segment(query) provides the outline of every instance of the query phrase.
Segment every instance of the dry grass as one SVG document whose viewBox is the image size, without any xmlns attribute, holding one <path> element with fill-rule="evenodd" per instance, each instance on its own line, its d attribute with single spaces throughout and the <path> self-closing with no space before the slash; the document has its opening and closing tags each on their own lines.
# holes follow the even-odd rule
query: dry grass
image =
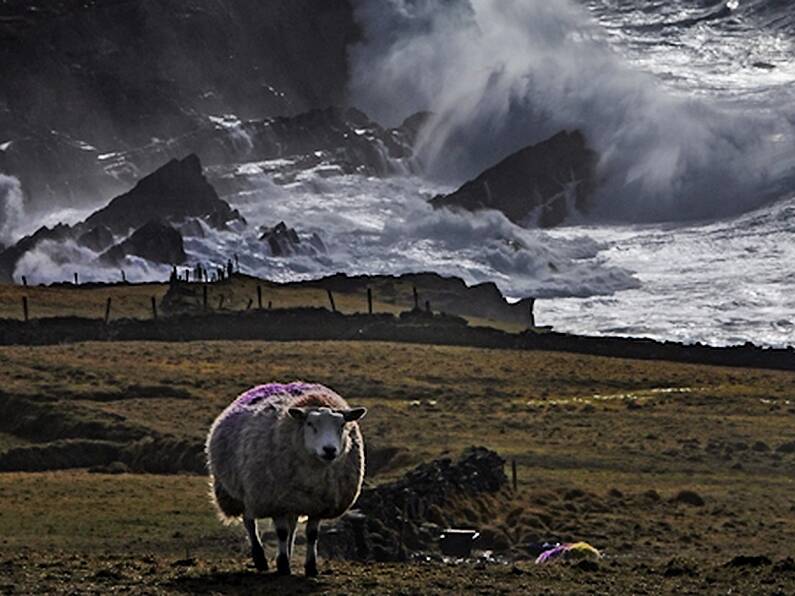
<svg viewBox="0 0 795 596">
<path fill-rule="evenodd" d="M 0 319 L 23 320 L 22 298 L 27 296 L 30 319 L 61 316 L 74 316 L 98 319 L 104 318 L 107 299 L 112 299 L 110 320 L 122 318 L 148 319 L 152 317 L 151 298 L 155 298 L 159 304 L 169 287 L 166 283 L 146 283 L 95 287 L 66 285 L 60 286 L 23 286 L 0 284 Z M 321 289 L 295 286 L 285 286 L 246 276 L 237 276 L 230 281 L 208 285 L 208 308 L 213 311 L 232 312 L 257 307 L 257 285 L 262 287 L 263 308 L 267 308 L 270 303 L 274 309 L 305 307 L 330 308 L 327 292 Z M 409 282 L 392 283 L 395 292 L 379 296 L 379 287 L 374 288 L 373 312 L 397 314 L 413 307 L 412 287 Z M 336 310 L 345 314 L 366 313 L 368 308 L 366 292 L 350 293 L 334 292 Z M 515 323 L 475 317 L 466 317 L 471 325 L 490 326 L 510 332 L 523 331 L 524 327 Z M 201 296 L 201 284 L 194 284 L 197 296 Z"/>
<path fill-rule="evenodd" d="M 612 555 L 597 575 L 522 567 L 512 576 L 505 568 L 463 569 L 451 575 L 445 566 L 365 566 L 334 564 L 338 576 L 363 582 L 353 587 L 332 576 L 315 583 L 277 584 L 243 571 L 246 550 L 240 529 L 219 526 L 207 499 L 202 477 L 98 476 L 79 471 L 41 474 L 0 474 L 0 560 L 0 585 L 4 574 L 11 581 L 31 581 L 44 592 L 75 585 L 102 592 L 93 574 L 112 567 L 119 576 L 107 586 L 143 579 L 150 592 L 291 590 L 296 591 L 415 593 L 427 581 L 440 583 L 429 591 L 459 590 L 488 581 L 508 592 L 528 589 L 540 581 L 563 593 L 593 588 L 600 593 L 657 593 L 662 585 L 670 592 L 738 589 L 746 593 L 788 591 L 793 586 L 763 573 L 727 572 L 722 565 L 736 554 L 765 554 L 775 560 L 792 553 L 795 534 L 795 454 L 776 450 L 795 439 L 795 374 L 564 354 L 380 343 L 332 342 L 207 342 L 181 343 L 131 342 L 0 348 L 0 385 L 5 393 L 46 401 L 57 409 L 114 414 L 127 423 L 200 441 L 213 417 L 242 390 L 263 381 L 305 379 L 327 384 L 370 411 L 362 426 L 367 441 L 376 446 L 398 446 L 402 451 L 387 478 L 420 461 L 474 444 L 485 445 L 518 462 L 520 490 L 512 504 L 492 520 L 493 529 L 521 543 L 527 535 L 545 533 L 592 541 Z M 666 577 L 663 570 L 680 556 L 693 561 L 694 576 Z M 699 509 L 669 503 L 682 489 L 697 491 L 707 503 Z M 87 565 L 68 582 L 60 576 L 73 554 Z M 185 567 L 172 567 L 167 558 L 185 558 L 185 549 L 198 560 Z M 130 386 L 148 386 L 146 397 L 122 398 Z M 570 488 L 587 492 L 587 502 L 568 502 Z M 659 501 L 643 500 L 650 489 L 659 493 Z M 30 554 L 24 562 L 14 558 L 21 550 Z M 121 399 L 96 399 L 114 391 Z M 170 396 L 168 389 L 178 388 L 180 397 Z M 614 488 L 625 496 L 609 497 Z"/>
</svg>

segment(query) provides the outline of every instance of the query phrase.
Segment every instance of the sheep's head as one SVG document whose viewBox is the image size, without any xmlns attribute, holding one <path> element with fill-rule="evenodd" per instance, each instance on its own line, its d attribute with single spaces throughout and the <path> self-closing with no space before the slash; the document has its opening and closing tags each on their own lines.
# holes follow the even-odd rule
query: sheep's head
<svg viewBox="0 0 795 596">
<path fill-rule="evenodd" d="M 305 448 L 313 455 L 325 462 L 330 463 L 336 460 L 342 454 L 347 452 L 350 440 L 349 435 L 351 423 L 361 419 L 366 413 L 366 409 L 362 407 L 343 410 L 335 410 L 325 407 L 317 408 L 290 408 L 288 412 L 291 417 L 301 423 Z"/>
</svg>

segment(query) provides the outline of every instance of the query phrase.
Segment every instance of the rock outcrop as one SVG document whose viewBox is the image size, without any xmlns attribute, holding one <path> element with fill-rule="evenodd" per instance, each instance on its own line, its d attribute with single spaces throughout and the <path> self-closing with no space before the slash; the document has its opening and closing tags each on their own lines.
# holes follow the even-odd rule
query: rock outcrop
<svg viewBox="0 0 795 596">
<path fill-rule="evenodd" d="M 425 272 L 404 274 L 399 276 L 379 275 L 367 275 L 351 276 L 341 273 L 319 279 L 285 284 L 290 287 L 315 287 L 341 293 L 357 293 L 363 296 L 369 287 L 377 301 L 405 308 L 411 308 L 414 304 L 413 289 L 417 290 L 418 307 L 423 310 L 427 301 L 433 312 L 511 323 L 524 327 L 529 324 L 532 301 L 529 297 L 510 304 L 494 283 L 484 283 L 468 286 L 462 278 L 442 276 L 436 273 Z"/>
<path fill-rule="evenodd" d="M 587 207 L 587 201 L 595 189 L 597 154 L 587 146 L 585 138 L 580 131 L 568 132 L 563 131 L 543 142 L 521 149 L 479 175 L 451 194 L 438 196 L 430 200 L 434 207 L 460 208 L 471 211 L 494 209 L 502 212 L 512 221 L 524 225 L 554 226 L 563 222 L 573 209 L 582 210 Z"/>
<path fill-rule="evenodd" d="M 111 200 L 107 206 L 93 213 L 83 224 L 87 227 L 104 226 L 116 233 L 126 234 L 131 228 L 137 228 L 153 218 L 172 220 L 180 220 L 191 217 L 202 217 L 218 222 L 225 222 L 241 217 L 225 201 L 221 200 L 213 187 L 204 176 L 199 158 L 194 153 L 180 160 L 174 159 L 151 174 L 141 179 L 132 190 Z"/>
<path fill-rule="evenodd" d="M 97 225 L 80 235 L 77 240 L 78 244 L 86 247 L 96 252 L 100 252 L 104 251 L 113 245 L 115 239 L 113 234 L 107 226 L 101 225 Z"/>
<path fill-rule="evenodd" d="M 428 117 L 423 113 L 415 114 L 396 128 L 384 128 L 359 110 L 352 108 L 330 107 L 308 111 L 295 115 L 243 121 L 231 116 L 220 118 L 214 117 L 197 124 L 194 130 L 175 139 L 156 140 L 130 151 L 117 152 L 105 158 L 104 167 L 118 178 L 134 181 L 140 171 L 150 171 L 160 163 L 190 153 L 195 153 L 200 157 L 214 186 L 224 194 L 261 185 L 261 174 L 271 175 L 277 183 L 292 182 L 297 174 L 311 168 L 322 167 L 329 173 L 358 174 L 381 176 L 415 171 L 418 167 L 413 160 L 413 148 L 419 129 Z"/>
<path fill-rule="evenodd" d="M 246 223 L 240 214 L 221 199 L 203 174 L 201 162 L 195 154 L 179 160 L 174 159 L 142 179 L 129 191 L 113 199 L 103 208 L 95 212 L 84 221 L 73 226 L 60 224 L 53 228 L 43 227 L 0 252 L 0 283 L 10 283 L 17 263 L 24 255 L 45 240 L 63 241 L 70 239 L 96 252 L 107 251 L 102 255 L 105 263 L 119 260 L 125 254 L 133 254 L 160 263 L 182 263 L 185 258 L 181 234 L 163 222 L 192 224 L 192 230 L 203 230 L 196 219 L 200 218 L 209 225 L 223 229 L 232 222 Z M 114 236 L 127 237 L 135 228 L 139 231 L 125 241 L 111 248 L 115 240 Z M 156 227 L 144 225 L 153 220 L 162 220 Z"/>
<path fill-rule="evenodd" d="M 443 458 L 418 466 L 396 481 L 364 490 L 354 506 L 355 510 L 344 517 L 320 544 L 329 556 L 351 559 L 385 561 L 401 560 L 413 551 L 423 551 L 435 548 L 439 535 L 449 521 L 462 521 L 472 525 L 473 520 L 460 515 L 458 511 L 473 502 L 484 503 L 483 496 L 497 493 L 508 484 L 503 468 L 505 461 L 496 453 L 485 448 L 469 448 L 456 462 L 449 458 Z"/>
<path fill-rule="evenodd" d="M 64 224 L 59 224 L 51 228 L 43 226 L 34 233 L 21 239 L 15 244 L 0 252 L 0 283 L 13 283 L 13 275 L 17 262 L 28 252 L 32 250 L 42 242 L 47 240 L 56 241 L 61 241 L 70 238 L 73 234 L 73 230 L 71 226 Z"/>
<path fill-rule="evenodd" d="M 154 263 L 177 265 L 184 263 L 187 258 L 184 249 L 182 236 L 177 230 L 160 220 L 152 220 L 147 223 L 137 230 L 127 239 L 111 248 L 101 255 L 100 259 L 105 263 L 116 265 L 122 262 L 126 256 L 136 256 Z"/>
<path fill-rule="evenodd" d="M 266 242 L 271 255 L 275 257 L 284 257 L 301 254 L 311 256 L 323 253 L 326 251 L 324 244 L 318 235 L 314 233 L 305 241 L 302 240 L 297 232 L 294 228 L 289 228 L 284 222 L 280 222 L 275 226 L 263 229 L 259 240 Z"/>
</svg>

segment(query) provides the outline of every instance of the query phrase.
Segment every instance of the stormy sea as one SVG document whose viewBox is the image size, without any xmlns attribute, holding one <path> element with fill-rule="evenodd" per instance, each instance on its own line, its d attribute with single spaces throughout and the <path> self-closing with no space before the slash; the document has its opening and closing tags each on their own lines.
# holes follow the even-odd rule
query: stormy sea
<svg viewBox="0 0 795 596">
<path fill-rule="evenodd" d="M 0 242 L 7 247 L 44 225 L 74 224 L 195 141 L 209 153 L 226 151 L 224 159 L 201 156 L 208 179 L 241 218 L 221 227 L 198 221 L 182 227 L 187 267 L 224 265 L 234 255 L 242 271 L 276 280 L 308 279 L 341 271 L 351 274 L 431 271 L 462 278 L 469 284 L 492 281 L 511 299 L 536 297 L 536 323 L 572 333 L 645 337 L 715 345 L 755 344 L 780 347 L 795 344 L 795 15 L 787 0 L 444 0 L 354 0 L 350 11 L 358 32 L 345 45 L 344 102 L 362 111 L 344 115 L 346 155 L 323 148 L 269 154 L 258 149 L 270 134 L 281 147 L 280 122 L 265 119 L 249 103 L 216 101 L 208 90 L 191 109 L 191 126 L 133 137 L 97 120 L 104 133 L 90 138 L 75 123 L 68 132 L 47 124 L 47 140 L 79 156 L 79 173 L 60 186 L 28 173 L 9 157 L 32 133 L 0 129 L 2 219 Z M 580 131 L 595 156 L 593 188 L 585 201 L 565 192 L 553 226 L 532 208 L 524 217 L 511 217 L 497 209 L 435 209 L 430 199 L 449 194 L 521 148 L 543 142 L 561 131 Z M 101 250 L 68 238 L 47 238 L 14 260 L 12 277 L 43 283 L 67 280 L 77 271 L 83 280 L 116 281 L 120 265 L 97 259 Z M 132 255 L 123 264 L 128 280 L 168 278 L 172 266 Z M 261 238 L 281 221 L 294 231 L 303 248 L 277 253 Z M 321 19 L 313 35 L 331 38 L 336 19 Z M 287 93 L 276 82 L 268 90 L 274 102 Z M 232 56 L 229 69 L 243 58 Z"/>
</svg>

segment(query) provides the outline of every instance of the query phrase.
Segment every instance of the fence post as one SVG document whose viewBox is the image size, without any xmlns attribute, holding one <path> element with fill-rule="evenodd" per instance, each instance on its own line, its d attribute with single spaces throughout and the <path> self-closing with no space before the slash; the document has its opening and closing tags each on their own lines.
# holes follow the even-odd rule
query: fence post
<svg viewBox="0 0 795 596">
<path fill-rule="evenodd" d="M 156 320 L 158 319 L 157 306 L 156 297 L 152 296 L 151 299 L 151 304 L 153 316 L 153 319 Z"/>
<path fill-rule="evenodd" d="M 262 289 L 261 285 L 257 285 L 257 295 L 258 309 L 261 310 L 262 308 Z"/>
<path fill-rule="evenodd" d="M 25 288 L 28 285 L 26 276 L 23 275 L 21 279 L 22 279 L 23 285 Z"/>
<path fill-rule="evenodd" d="M 328 297 L 330 304 L 332 312 L 337 312 L 334 300 L 332 291 L 331 290 L 327 290 Z"/>
<path fill-rule="evenodd" d="M 529 305 L 529 326 L 531 329 L 535 327 L 535 317 L 534 312 L 535 298 L 530 298 Z"/>
<path fill-rule="evenodd" d="M 253 300 L 254 299 L 250 298 L 247 305 L 246 310 L 250 310 L 253 304 Z"/>
<path fill-rule="evenodd" d="M 75 272 L 74 275 L 74 283 L 76 286 L 79 285 L 79 277 L 77 272 Z"/>
<path fill-rule="evenodd" d="M 414 309 L 417 310 L 419 309 L 419 300 L 418 291 L 416 287 L 417 286 L 413 286 Z"/>
<path fill-rule="evenodd" d="M 368 314 L 372 315 L 373 313 L 373 306 L 372 289 L 368 287 L 367 291 L 368 309 Z"/>
<path fill-rule="evenodd" d="M 28 301 L 27 296 L 23 296 L 22 298 L 23 316 L 25 322 L 28 322 L 29 320 Z"/>
<path fill-rule="evenodd" d="M 113 298 L 109 297 L 107 299 L 105 311 L 104 322 L 106 325 L 108 324 L 111 310 L 111 305 L 112 299 Z"/>
<path fill-rule="evenodd" d="M 125 283 L 127 282 L 125 270 L 121 270 L 121 272 L 122 282 Z"/>
</svg>

